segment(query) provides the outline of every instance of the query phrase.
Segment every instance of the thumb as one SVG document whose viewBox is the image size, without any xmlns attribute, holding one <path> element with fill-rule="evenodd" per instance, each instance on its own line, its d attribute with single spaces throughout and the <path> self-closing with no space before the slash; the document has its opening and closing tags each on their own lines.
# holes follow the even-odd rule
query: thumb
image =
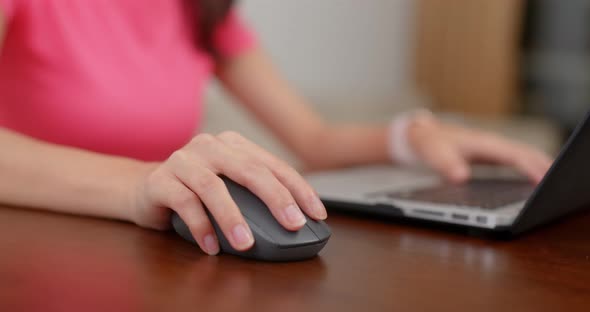
<svg viewBox="0 0 590 312">
<path fill-rule="evenodd" d="M 469 165 L 467 161 L 453 145 L 439 138 L 434 138 L 427 144 L 423 145 L 424 147 L 420 153 L 424 162 L 430 167 L 450 181 L 454 183 L 462 183 L 469 179 L 471 174 Z"/>
</svg>

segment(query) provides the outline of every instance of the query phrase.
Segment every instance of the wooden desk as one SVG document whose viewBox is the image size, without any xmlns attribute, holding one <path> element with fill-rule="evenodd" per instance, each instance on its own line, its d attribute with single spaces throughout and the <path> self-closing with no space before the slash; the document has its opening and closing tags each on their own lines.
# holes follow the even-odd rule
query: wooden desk
<svg viewBox="0 0 590 312">
<path fill-rule="evenodd" d="M 579 215 L 511 242 L 483 240 L 471 237 L 368 219 L 357 219 L 341 215 L 332 215 L 329 222 L 335 234 L 319 257 L 306 262 L 277 264 L 248 261 L 231 256 L 208 257 L 171 233 L 163 233 L 141 229 L 130 224 L 23 210 L 0 208 L 0 311 L 299 311 L 589 311 L 590 303 L 590 214 Z"/>
</svg>

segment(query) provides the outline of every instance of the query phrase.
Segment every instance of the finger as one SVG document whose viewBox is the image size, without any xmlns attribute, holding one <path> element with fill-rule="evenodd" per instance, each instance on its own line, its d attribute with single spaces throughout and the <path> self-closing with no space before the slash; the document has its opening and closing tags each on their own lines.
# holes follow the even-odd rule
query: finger
<svg viewBox="0 0 590 312">
<path fill-rule="evenodd" d="M 420 118 L 413 121 L 408 130 L 409 141 L 417 156 L 431 168 L 453 183 L 461 183 L 466 181 L 470 176 L 470 168 L 467 162 L 459 152 L 455 145 L 447 139 L 444 135 L 439 135 L 447 129 L 436 119 L 429 115 L 425 115 Z"/>
<path fill-rule="evenodd" d="M 547 172 L 552 165 L 553 164 L 553 160 L 546 154 L 540 151 L 535 150 L 531 150 L 531 158 L 535 159 L 534 161 L 537 167 L 537 170 L 539 178 L 537 182 L 540 182 Z"/>
<path fill-rule="evenodd" d="M 287 188 L 281 184 L 268 168 L 263 166 L 253 165 L 254 161 L 243 161 L 243 164 L 228 165 L 223 169 L 223 174 L 237 183 L 247 188 L 265 203 L 274 217 L 278 220 L 281 225 L 287 229 L 294 231 L 300 229 L 306 222 L 306 218 Z"/>
<path fill-rule="evenodd" d="M 519 158 L 524 164 L 519 165 L 524 169 L 521 170 L 524 174 L 524 170 L 528 173 L 525 173 L 535 184 L 540 182 L 543 178 L 549 169 L 552 163 L 549 157 L 544 154 L 526 146 L 521 146 L 520 149 L 521 149 Z"/>
<path fill-rule="evenodd" d="M 270 169 L 280 182 L 288 189 L 307 215 L 316 220 L 325 220 L 327 217 L 327 212 L 325 207 L 320 199 L 319 195 L 315 191 L 296 170 L 286 164 L 280 160 L 277 159 L 268 161 Z M 274 158 L 270 153 L 268 158 Z"/>
<path fill-rule="evenodd" d="M 437 133 L 441 131 L 439 128 L 438 131 L 413 132 L 412 142 L 416 142 L 413 147 L 422 160 L 433 169 L 452 182 L 457 183 L 465 182 L 470 176 L 470 168 L 465 158 L 460 153 L 453 143 L 441 136 L 437 135 L 432 135 L 432 133 Z"/>
<path fill-rule="evenodd" d="M 179 180 L 193 191 L 201 200 L 215 220 L 233 248 L 237 250 L 247 250 L 255 243 L 250 229 L 228 191 L 223 181 L 213 172 L 208 169 L 207 164 L 192 156 L 185 151 L 177 151 L 173 156 L 173 172 Z"/>
<path fill-rule="evenodd" d="M 213 228 L 199 198 L 189 189 L 179 181 L 171 179 L 169 181 L 160 184 L 158 191 L 159 202 L 163 205 L 175 211 L 188 227 L 194 239 L 203 251 L 210 255 L 215 255 L 219 253 L 219 244 Z"/>
<path fill-rule="evenodd" d="M 455 149 L 451 145 L 440 142 L 434 142 L 424 149 L 424 152 L 421 153 L 424 160 L 430 167 L 452 182 L 457 183 L 462 183 L 469 179 L 470 173 L 470 169 L 467 163 Z"/>
<path fill-rule="evenodd" d="M 303 211 L 312 218 L 318 220 L 323 220 L 327 218 L 327 213 L 325 208 L 316 192 L 298 172 L 286 163 L 254 143 L 233 132 L 224 132 L 217 137 L 231 147 L 242 150 L 249 155 L 258 159 L 268 167 L 278 180 L 281 183 L 287 188 Z"/>
<path fill-rule="evenodd" d="M 541 167 L 535 164 L 534 162 L 528 161 L 526 157 L 520 157 L 512 160 L 511 165 L 520 173 L 529 179 L 532 184 L 538 184 L 543 178 L 547 170 L 545 167 Z"/>
</svg>

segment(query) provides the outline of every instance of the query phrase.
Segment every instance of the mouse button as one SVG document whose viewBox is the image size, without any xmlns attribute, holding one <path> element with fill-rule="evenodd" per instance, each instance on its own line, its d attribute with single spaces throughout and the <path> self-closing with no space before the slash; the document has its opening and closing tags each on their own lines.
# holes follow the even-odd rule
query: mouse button
<svg viewBox="0 0 590 312">
<path fill-rule="evenodd" d="M 239 184 L 231 180 L 224 176 L 221 177 L 224 182 L 232 199 L 237 203 L 241 203 L 247 206 L 251 209 L 258 209 L 265 208 L 266 210 L 266 205 L 254 194 L 246 188 Z M 243 211 L 241 204 L 237 206 Z"/>
<path fill-rule="evenodd" d="M 315 234 L 319 240 L 324 240 L 330 237 L 331 235 L 331 231 L 328 225 L 323 221 L 318 221 L 312 220 L 308 218 L 306 225 Z"/>
<path fill-rule="evenodd" d="M 266 241 L 273 241 L 273 238 L 262 228 L 255 222 L 250 218 L 247 216 L 243 216 L 251 230 L 253 235 L 254 235 L 255 241 L 259 241 L 259 237 L 265 240 Z"/>
<path fill-rule="evenodd" d="M 308 226 L 304 226 L 297 231 L 289 231 L 285 229 L 273 233 L 273 237 L 278 244 L 280 248 L 286 248 L 298 246 L 314 244 L 318 242 L 318 238 L 312 230 Z"/>
</svg>

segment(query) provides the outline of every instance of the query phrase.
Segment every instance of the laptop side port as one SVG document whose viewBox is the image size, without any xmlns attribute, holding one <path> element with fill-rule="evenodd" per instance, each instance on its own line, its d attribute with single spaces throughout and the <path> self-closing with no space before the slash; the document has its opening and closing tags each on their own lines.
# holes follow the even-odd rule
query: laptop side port
<svg viewBox="0 0 590 312">
<path fill-rule="evenodd" d="M 452 219 L 458 220 L 461 221 L 468 221 L 469 217 L 469 216 L 464 214 L 452 213 L 451 215 Z"/>
<path fill-rule="evenodd" d="M 418 214 L 433 216 L 440 217 L 444 217 L 444 213 L 443 212 L 435 211 L 420 209 L 415 209 L 412 211 Z"/>
<path fill-rule="evenodd" d="M 477 223 L 486 224 L 487 224 L 488 220 L 488 217 L 486 216 L 476 216 L 475 220 L 476 220 Z"/>
</svg>

